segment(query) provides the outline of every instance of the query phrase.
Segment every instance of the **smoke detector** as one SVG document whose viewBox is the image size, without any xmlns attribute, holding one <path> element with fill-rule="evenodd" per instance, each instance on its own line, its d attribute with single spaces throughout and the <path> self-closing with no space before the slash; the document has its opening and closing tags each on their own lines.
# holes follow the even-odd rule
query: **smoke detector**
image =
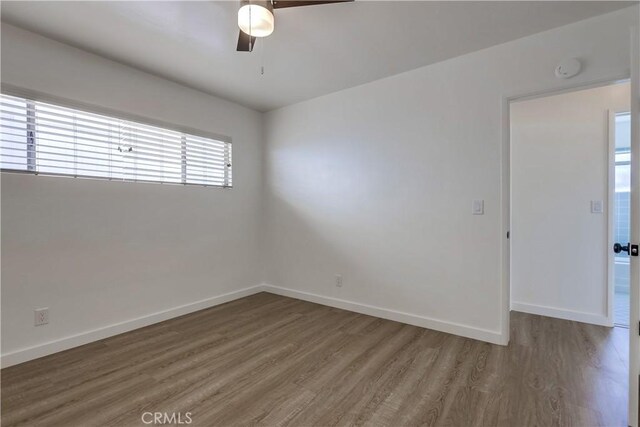
<svg viewBox="0 0 640 427">
<path fill-rule="evenodd" d="M 581 70 L 581 64 L 579 60 L 575 58 L 571 58 L 563 61 L 556 67 L 555 72 L 556 77 L 562 79 L 567 79 L 576 76 Z"/>
</svg>

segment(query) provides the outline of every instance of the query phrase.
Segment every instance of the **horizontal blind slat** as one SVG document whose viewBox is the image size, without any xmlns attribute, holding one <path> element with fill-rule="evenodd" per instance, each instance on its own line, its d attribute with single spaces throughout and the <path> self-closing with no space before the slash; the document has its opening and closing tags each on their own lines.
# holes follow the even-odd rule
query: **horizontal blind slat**
<svg viewBox="0 0 640 427">
<path fill-rule="evenodd" d="M 54 141 L 67 142 L 65 139 L 73 138 L 102 144 L 107 143 L 119 146 L 143 146 L 153 148 L 159 148 L 163 149 L 171 146 L 172 142 L 166 141 L 160 144 L 148 141 L 143 138 L 136 138 L 124 140 L 118 135 L 111 135 L 107 138 L 93 138 L 84 136 L 85 134 L 81 132 L 72 133 L 68 130 L 61 130 L 68 132 L 68 134 L 46 130 L 41 127 L 37 127 L 36 131 L 40 139 L 44 134 L 49 140 Z M 187 149 L 192 156 L 197 155 L 202 157 L 215 156 L 224 156 L 225 151 L 225 147 L 212 147 L 204 149 L 198 146 L 194 146 L 187 140 Z M 12 134 L 16 135 L 20 132 L 25 132 L 25 126 L 16 126 L 14 122 L 9 121 L 9 125 L 5 124 L 0 126 L 0 130 L 10 130 Z M 180 146 L 178 142 L 173 142 L 178 150 Z"/>
<path fill-rule="evenodd" d="M 149 144 L 143 141 L 128 141 L 128 143 L 123 143 L 116 141 L 106 140 L 102 140 L 94 138 L 78 137 L 45 131 L 39 130 L 37 133 L 37 139 L 64 144 L 69 144 L 74 143 L 66 138 L 74 138 L 74 141 L 80 141 L 95 142 L 99 144 L 107 144 L 112 145 L 116 150 L 118 146 L 132 147 L 142 149 L 154 150 L 160 152 L 167 152 L 159 148 L 170 148 L 166 146 L 154 144 Z M 211 150 L 208 152 L 202 150 L 194 149 L 187 144 L 187 149 L 189 157 L 198 158 L 205 160 L 210 159 L 224 158 L 224 150 Z M 19 131 L 23 132 L 23 137 L 27 136 L 24 128 L 12 126 L 0 126 L 0 133 L 7 135 L 20 136 Z M 179 145 L 173 150 L 180 150 Z M 100 147 L 100 145 L 92 145 L 96 147 Z M 9 130 L 12 132 L 5 132 Z"/>
<path fill-rule="evenodd" d="M 145 124 L 6 95 L 0 95 L 0 133 L 2 144 L 0 148 L 0 161 L 2 169 L 22 172 L 53 175 L 76 176 L 146 182 L 166 182 L 215 186 L 232 186 L 231 153 L 231 143 Z"/>
<path fill-rule="evenodd" d="M 149 177 L 156 176 L 160 177 L 168 175 L 180 175 L 179 170 L 171 171 L 167 171 L 158 169 L 146 168 L 142 168 L 132 165 L 126 163 L 122 164 L 109 166 L 102 164 L 85 163 L 77 164 L 68 160 L 46 159 L 39 162 L 41 167 L 74 170 L 80 170 L 88 172 L 99 172 L 111 168 L 112 173 L 116 175 L 123 173 L 135 175 L 144 175 Z M 195 177 L 214 180 L 218 180 L 223 178 L 223 173 L 219 171 L 210 173 L 202 172 L 198 173 L 194 172 L 191 174 Z M 99 166 L 96 168 L 91 168 L 86 166 Z"/>
<path fill-rule="evenodd" d="M 118 145 L 107 143 L 104 145 L 86 144 L 78 141 L 70 142 L 64 142 L 64 146 L 59 140 L 38 137 L 38 147 L 56 148 L 62 150 L 93 151 L 104 152 L 106 149 L 114 155 L 120 155 L 124 154 L 117 149 Z M 171 152 L 163 150 L 150 150 L 143 147 L 135 147 L 134 153 L 142 153 L 141 155 L 162 159 L 181 161 L 182 159 L 179 148 Z M 203 157 L 189 154 L 187 161 L 191 163 L 216 164 L 225 164 L 224 156 L 215 156 Z M 17 142 L 7 141 L 15 144 Z M 14 137 L 15 134 L 8 134 Z"/>
<path fill-rule="evenodd" d="M 46 174 L 57 174 L 62 173 L 77 176 L 83 175 L 109 179 L 114 180 L 137 181 L 142 178 L 146 181 L 156 181 L 163 182 L 173 177 L 172 181 L 188 184 L 193 183 L 200 183 L 210 185 L 227 186 L 233 181 L 227 180 L 226 182 L 222 175 L 218 176 L 214 176 L 202 174 L 192 174 L 190 181 L 184 182 L 180 173 L 177 172 L 173 174 L 165 173 L 166 174 L 149 173 L 133 169 L 125 169 L 121 171 L 112 171 L 110 175 L 106 175 L 105 171 L 98 171 L 86 168 L 76 168 L 69 166 L 63 166 L 55 164 L 40 165 L 42 167 L 35 173 Z"/>
<path fill-rule="evenodd" d="M 112 161 L 110 165 L 107 159 L 102 159 L 88 158 L 89 161 L 84 161 L 79 164 L 76 160 L 79 156 L 56 154 L 57 157 L 42 158 L 37 160 L 37 164 L 42 166 L 53 167 L 53 165 L 60 163 L 67 165 L 65 168 L 73 169 L 75 165 L 82 165 L 82 169 L 89 171 L 91 170 L 98 171 L 106 169 L 123 168 L 129 168 L 136 171 L 153 172 L 158 172 L 159 174 L 174 173 L 180 174 L 181 169 L 179 164 L 174 164 L 168 166 L 142 162 L 121 160 L 117 163 Z M 224 176 L 224 168 L 194 168 L 187 171 L 188 175 L 199 176 Z M 4 161 L 5 158 L 16 159 L 25 159 L 27 157 L 10 154 L 3 154 L 3 163 L 8 163 Z M 88 168 L 88 166 L 96 166 L 95 169 Z M 22 164 L 17 161 L 12 164 Z M 93 163 L 101 161 L 101 163 Z"/>
<path fill-rule="evenodd" d="M 45 115 L 39 114 L 38 122 L 42 125 L 49 123 L 53 128 L 57 124 L 59 129 L 69 130 L 67 126 L 74 126 L 94 131 L 98 134 L 109 133 L 134 133 L 140 138 L 152 141 L 179 141 L 183 134 L 175 131 L 164 131 L 160 129 L 150 131 L 148 126 L 125 121 L 118 121 L 116 118 L 109 122 L 100 122 L 100 126 L 90 126 L 83 118 L 79 120 L 73 117 L 69 117 L 70 121 L 63 121 L 45 117 L 51 115 L 48 111 Z M 194 145 L 206 148 L 214 148 L 223 149 L 227 142 L 213 140 L 201 137 L 190 135 L 186 135 L 188 141 Z M 35 117 L 35 114 L 28 114 L 12 113 L 12 116 L 22 117 L 24 120 L 8 119 L 22 123 L 27 119 Z"/>
<path fill-rule="evenodd" d="M 39 108 L 23 107 L 21 108 L 13 106 L 8 107 L 25 111 L 27 116 L 34 116 L 37 114 L 44 119 L 48 116 L 59 117 L 59 120 L 49 118 L 48 120 L 58 121 L 67 123 L 78 120 L 78 115 L 81 115 L 80 120 L 84 123 L 88 125 L 92 124 L 105 126 L 110 125 L 126 126 L 130 125 L 140 129 L 146 132 L 162 135 L 172 134 L 175 135 L 183 135 L 178 131 L 164 129 L 153 126 L 95 114 L 66 108 L 53 106 L 38 102 Z"/>
<path fill-rule="evenodd" d="M 34 172 L 22 170 L 12 170 L 2 169 L 4 170 L 16 173 L 32 174 L 46 176 L 94 179 L 100 179 L 112 181 L 116 181 L 136 183 L 142 183 L 167 184 L 189 186 L 216 187 L 220 187 L 224 185 L 217 183 L 185 182 L 165 181 L 154 180 L 134 179 L 109 178 L 105 177 L 98 177 L 90 175 L 61 173 L 41 172 Z"/>
</svg>

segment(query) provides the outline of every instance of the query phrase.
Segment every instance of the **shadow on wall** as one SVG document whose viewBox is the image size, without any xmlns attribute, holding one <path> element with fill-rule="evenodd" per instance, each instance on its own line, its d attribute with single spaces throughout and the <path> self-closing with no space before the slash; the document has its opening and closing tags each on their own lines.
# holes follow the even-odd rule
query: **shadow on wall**
<svg viewBox="0 0 640 427">
<path fill-rule="evenodd" d="M 272 194 L 267 206 L 268 227 L 267 246 L 267 284 L 424 317 L 472 328 L 482 328 L 483 324 L 459 321 L 461 315 L 485 304 L 478 298 L 457 299 L 461 270 L 451 272 L 446 266 L 452 256 L 458 256 L 455 252 L 439 251 L 439 258 L 425 259 L 422 252 L 406 249 L 426 246 L 427 241 L 433 245 L 432 230 L 440 228 L 435 224 L 422 224 L 419 228 L 407 226 L 403 205 L 392 206 L 383 216 L 362 200 L 340 211 L 326 209 L 331 204 L 319 205 L 318 199 L 309 193 L 296 205 L 280 194 Z M 336 286 L 335 274 L 343 275 L 343 287 Z M 370 227 L 371 221 L 378 222 L 379 227 Z M 362 222 L 363 215 L 369 218 Z"/>
</svg>

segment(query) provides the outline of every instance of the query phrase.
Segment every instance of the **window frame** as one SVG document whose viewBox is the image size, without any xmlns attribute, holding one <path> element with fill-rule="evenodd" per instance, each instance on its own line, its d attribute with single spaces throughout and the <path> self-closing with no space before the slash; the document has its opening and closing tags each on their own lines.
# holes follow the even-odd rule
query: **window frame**
<svg viewBox="0 0 640 427">
<path fill-rule="evenodd" d="M 230 154 L 230 148 L 232 152 L 232 138 L 227 136 L 171 123 L 92 104 L 75 101 L 3 83 L 0 86 L 0 94 L 23 98 L 29 103 L 41 102 L 94 114 L 102 115 L 112 118 L 160 128 L 169 131 L 182 133 L 181 145 L 180 149 L 182 158 L 181 169 L 182 182 L 167 182 L 139 179 L 123 179 L 95 176 L 87 176 L 62 173 L 40 172 L 36 170 L 36 143 L 37 136 L 32 133 L 36 130 L 29 128 L 36 123 L 27 124 L 27 166 L 26 170 L 0 168 L 1 173 L 8 173 L 77 178 L 136 183 L 145 183 L 186 186 L 196 186 L 208 188 L 233 189 L 233 183 L 229 183 L 229 168 L 225 168 L 224 185 L 217 185 L 186 182 L 187 135 L 215 140 L 225 143 L 225 161 L 229 162 Z"/>
</svg>

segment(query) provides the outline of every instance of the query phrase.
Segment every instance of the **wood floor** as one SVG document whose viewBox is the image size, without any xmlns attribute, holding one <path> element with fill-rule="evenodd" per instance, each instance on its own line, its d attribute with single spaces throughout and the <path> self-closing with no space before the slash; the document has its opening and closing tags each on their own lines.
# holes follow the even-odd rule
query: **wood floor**
<svg viewBox="0 0 640 427">
<path fill-rule="evenodd" d="M 184 423 L 187 412 L 194 426 L 276 425 L 306 426 L 355 425 L 524 426 L 528 425 L 625 426 L 627 400 L 626 331 L 516 313 L 512 315 L 511 345 L 503 347 L 266 293 L 263 293 L 2 370 L 1 425 L 87 426 L 92 425 L 143 425 L 141 417 L 144 412 L 180 413 Z"/>
</svg>

